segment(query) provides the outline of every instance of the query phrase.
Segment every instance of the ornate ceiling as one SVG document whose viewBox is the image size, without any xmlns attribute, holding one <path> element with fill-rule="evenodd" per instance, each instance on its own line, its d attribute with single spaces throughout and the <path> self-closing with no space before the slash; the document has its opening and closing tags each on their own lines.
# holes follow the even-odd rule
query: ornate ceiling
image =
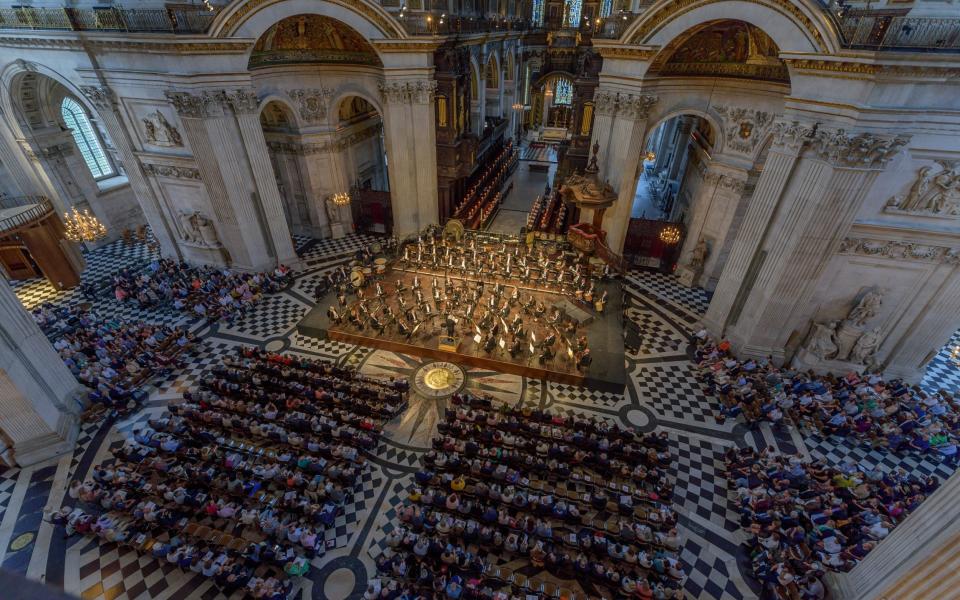
<svg viewBox="0 0 960 600">
<path fill-rule="evenodd" d="M 342 22 L 319 15 L 299 15 L 282 20 L 271 27 L 257 40 L 250 58 L 250 67 L 254 68 L 285 64 L 310 63 L 323 63 L 373 65 L 377 66 L 382 65 L 372 46 L 357 32 Z"/>
<path fill-rule="evenodd" d="M 663 75 L 706 76 L 727 76 L 789 82 L 789 76 L 786 66 L 778 57 L 779 49 L 766 33 L 756 27 L 740 21 L 720 21 L 678 40 L 674 50 L 668 49 L 668 58 L 659 71 Z"/>
</svg>

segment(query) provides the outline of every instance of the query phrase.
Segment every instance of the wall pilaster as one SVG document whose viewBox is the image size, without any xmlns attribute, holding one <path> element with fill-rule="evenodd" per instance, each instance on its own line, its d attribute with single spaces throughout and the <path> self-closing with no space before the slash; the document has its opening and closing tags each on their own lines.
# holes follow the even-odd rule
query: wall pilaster
<svg viewBox="0 0 960 600">
<path fill-rule="evenodd" d="M 439 218 L 436 160 L 436 135 L 434 97 L 436 83 L 423 72 L 422 76 L 412 78 L 407 74 L 387 77 L 380 89 L 385 112 L 384 123 L 387 148 L 392 210 L 394 218 L 394 234 L 403 237 L 417 232 L 428 225 L 437 223 Z"/>
<path fill-rule="evenodd" d="M 119 115 L 116 94 L 107 86 L 84 86 L 81 91 L 95 107 L 117 151 L 118 156 L 122 158 L 125 172 L 134 194 L 149 225 L 160 247 L 161 254 L 166 257 L 180 258 L 180 254 L 173 228 L 165 217 L 159 201 L 148 183 L 141 164 L 136 158 L 131 138 Z"/>
<path fill-rule="evenodd" d="M 800 153 L 813 131 L 812 127 L 794 122 L 780 121 L 774 125 L 774 140 L 743 222 L 704 319 L 704 324 L 717 337 L 723 336 L 731 313 L 739 314 L 753 283 L 757 270 L 763 261 L 763 254 L 758 252 L 781 196 L 792 174 Z"/>
<path fill-rule="evenodd" d="M 78 414 L 81 407 L 73 400 L 81 388 L 37 325 L 23 307 L 6 281 L 0 280 L 0 430 L 12 441 L 16 462 L 21 466 L 28 466 L 72 450 L 78 431 Z"/>
<path fill-rule="evenodd" d="M 765 257 L 758 271 L 754 286 L 735 325 L 731 319 L 729 337 L 748 356 L 773 356 L 781 361 L 786 357 L 789 338 L 799 331 L 791 331 L 790 324 L 804 321 L 801 315 L 812 314 L 811 297 L 821 274 L 849 230 L 857 213 L 873 182 L 888 161 L 906 145 L 909 136 L 879 136 L 867 133 L 850 134 L 841 129 L 818 128 L 809 138 L 809 151 L 796 165 L 793 179 L 785 190 L 763 246 Z"/>
</svg>

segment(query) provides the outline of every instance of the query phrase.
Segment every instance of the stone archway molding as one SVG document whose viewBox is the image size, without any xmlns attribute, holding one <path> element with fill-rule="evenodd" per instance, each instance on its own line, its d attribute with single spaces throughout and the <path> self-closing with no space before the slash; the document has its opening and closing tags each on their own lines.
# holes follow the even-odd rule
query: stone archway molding
<svg viewBox="0 0 960 600">
<path fill-rule="evenodd" d="M 210 27 L 210 36 L 216 38 L 248 38 L 257 39 L 272 25 L 288 17 L 304 14 L 318 14 L 338 20 L 352 27 L 368 40 L 385 39 L 405 39 L 409 37 L 399 22 L 377 3 L 369 0 L 247 0 L 236 3 L 219 13 Z"/>
<path fill-rule="evenodd" d="M 738 20 L 754 25 L 770 36 L 782 52 L 816 53 L 835 54 L 841 49 L 839 34 L 826 12 L 811 0 L 660 0 L 633 23 L 620 38 L 621 43 L 663 47 L 687 31 L 710 21 L 725 20 Z"/>
</svg>

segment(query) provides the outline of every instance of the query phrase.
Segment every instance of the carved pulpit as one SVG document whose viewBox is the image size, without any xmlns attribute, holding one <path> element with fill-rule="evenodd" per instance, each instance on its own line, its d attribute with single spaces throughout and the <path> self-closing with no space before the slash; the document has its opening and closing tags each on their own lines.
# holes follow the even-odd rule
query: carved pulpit
<svg viewBox="0 0 960 600">
<path fill-rule="evenodd" d="M 605 243 L 606 232 L 601 228 L 605 210 L 616 202 L 617 194 L 609 183 L 600 180 L 598 174 L 597 156 L 599 144 L 594 143 L 593 154 L 583 174 L 574 173 L 567 177 L 558 190 L 563 201 L 569 205 L 574 205 L 583 210 L 588 209 L 593 211 L 593 223 L 579 223 L 569 228 L 567 235 L 568 241 L 583 252 L 592 254 L 598 242 Z"/>
</svg>

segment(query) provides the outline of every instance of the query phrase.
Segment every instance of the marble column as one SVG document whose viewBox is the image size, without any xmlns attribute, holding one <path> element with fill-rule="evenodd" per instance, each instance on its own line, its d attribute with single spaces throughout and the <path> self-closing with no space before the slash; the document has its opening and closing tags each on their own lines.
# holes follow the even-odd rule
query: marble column
<svg viewBox="0 0 960 600">
<path fill-rule="evenodd" d="M 129 182 L 146 220 L 159 245 L 162 256 L 179 259 L 181 255 L 176 241 L 175 228 L 165 217 L 161 204 L 148 182 L 141 165 L 134 152 L 135 148 L 130 134 L 122 121 L 116 96 L 111 88 L 104 86 L 84 86 L 81 91 L 97 109 L 101 120 L 107 130 L 119 156 L 123 161 L 125 171 Z"/>
<path fill-rule="evenodd" d="M 815 310 L 809 300 L 824 268 L 851 227 L 854 218 L 872 184 L 886 163 L 906 145 L 909 136 L 879 136 L 867 133 L 851 134 L 843 130 L 821 127 L 811 136 L 808 154 L 798 161 L 791 182 L 784 191 L 763 245 L 764 258 L 737 322 L 728 322 L 730 339 L 744 356 L 771 356 L 782 361 L 787 355 L 786 345 L 792 333 L 792 325 L 802 322 L 806 326 L 804 316 Z"/>
<path fill-rule="evenodd" d="M 921 600 L 956 597 L 956 591 L 960 586 L 960 474 L 955 473 L 935 492 L 901 523 L 849 573 L 830 575 L 831 590 L 836 600 Z"/>
<path fill-rule="evenodd" d="M 12 442 L 15 462 L 23 468 L 73 450 L 78 432 L 80 406 L 76 400 L 82 389 L 30 315 L 23 307 L 6 281 L 0 279 L 0 430 Z"/>
<path fill-rule="evenodd" d="M 679 123 L 676 143 L 673 157 L 668 174 L 668 179 L 673 181 L 677 180 L 684 167 L 686 166 L 689 154 L 690 135 L 697 118 L 688 115 L 684 115 L 679 118 Z"/>
<path fill-rule="evenodd" d="M 167 92 L 168 97 L 179 115 L 199 168 L 211 206 L 212 216 L 219 240 L 229 252 L 232 264 L 241 268 L 256 270 L 272 269 L 288 255 L 283 244 L 291 244 L 285 218 L 277 212 L 282 207 L 259 122 L 252 113 L 256 99 L 249 90 L 207 91 L 197 93 Z M 261 157 L 252 147 L 258 140 L 262 146 Z M 278 255 L 278 247 L 284 252 Z"/>
<path fill-rule="evenodd" d="M 792 174 L 800 153 L 814 131 L 811 127 L 794 122 L 779 121 L 774 126 L 774 139 L 739 233 L 725 265 L 703 322 L 714 336 L 724 336 L 730 314 L 740 312 L 763 258 L 758 249 L 765 236 L 786 185 Z"/>
<path fill-rule="evenodd" d="M 428 225 L 438 223 L 439 215 L 437 174 L 436 165 L 436 138 L 434 96 L 436 83 L 427 72 L 416 78 L 400 75 L 393 77 L 388 74 L 386 81 L 381 84 L 380 89 L 385 113 L 384 118 L 392 208 L 394 219 L 394 234 L 402 238 L 420 231 Z"/>
<path fill-rule="evenodd" d="M 613 188 L 618 191 L 618 199 L 604 214 L 603 227 L 607 234 L 607 245 L 616 253 L 622 252 L 637 184 L 638 168 L 643 157 L 642 144 L 646 133 L 647 119 L 650 109 L 657 101 L 657 97 L 649 94 L 616 94 L 612 99 L 614 118 L 611 128 L 607 161 L 607 180 Z"/>
</svg>

